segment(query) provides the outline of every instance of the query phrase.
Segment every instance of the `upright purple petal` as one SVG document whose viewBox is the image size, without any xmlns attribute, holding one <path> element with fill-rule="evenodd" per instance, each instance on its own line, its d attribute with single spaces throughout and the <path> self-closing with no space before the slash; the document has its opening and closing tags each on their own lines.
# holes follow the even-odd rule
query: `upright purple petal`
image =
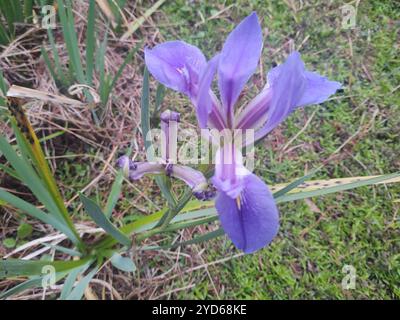
<svg viewBox="0 0 400 320">
<path fill-rule="evenodd" d="M 339 89 L 341 88 L 341 84 L 335 81 L 331 81 L 326 77 L 322 76 L 317 73 L 308 71 L 305 70 L 303 74 L 306 80 L 306 86 L 303 94 L 301 98 L 297 102 L 295 107 L 300 107 L 313 104 L 317 104 L 321 103 L 325 101 Z M 272 87 L 277 84 L 278 78 L 284 69 L 282 64 L 269 71 L 267 78 L 269 86 Z"/>
<path fill-rule="evenodd" d="M 233 199 L 223 192 L 219 192 L 216 202 L 216 208 L 218 212 L 222 226 L 225 231 L 237 248 L 247 253 L 251 253 L 262 248 L 270 243 L 277 233 L 279 228 L 279 217 L 278 210 L 272 195 L 267 186 L 263 181 L 253 174 L 249 174 L 244 180 L 245 186 L 238 199 Z"/>
<path fill-rule="evenodd" d="M 272 96 L 267 116 L 269 116 L 265 124 L 255 135 L 255 139 L 257 140 L 263 137 L 277 126 L 292 112 L 303 96 L 306 86 L 306 79 L 304 75 L 305 68 L 298 52 L 293 52 L 283 64 L 272 70 L 267 77 L 270 82 L 270 89 L 272 92 Z"/>
<path fill-rule="evenodd" d="M 303 95 L 299 102 L 297 103 L 296 107 L 299 107 L 314 104 L 319 104 L 325 101 L 339 89 L 341 88 L 341 84 L 339 82 L 331 81 L 325 77 L 313 72 L 305 71 L 306 82 L 307 81 L 305 90 Z"/>
<path fill-rule="evenodd" d="M 221 53 L 218 73 L 219 79 L 219 87 L 222 103 L 225 109 L 228 119 L 228 123 L 232 124 L 233 120 L 233 108 L 244 86 L 250 77 L 255 72 L 261 54 L 263 41 L 262 32 L 256 13 L 254 12 L 244 19 L 229 35 L 224 45 Z"/>
<path fill-rule="evenodd" d="M 192 97 L 196 95 L 199 78 L 203 71 L 206 65 L 206 59 L 200 50 L 194 46 L 181 41 L 170 41 L 158 45 L 152 49 L 145 49 L 145 59 L 146 65 L 150 72 L 159 82 L 172 89 Z"/>
<path fill-rule="evenodd" d="M 206 128 L 209 116 L 212 111 L 213 107 L 213 98 L 210 91 L 213 79 L 217 69 L 219 60 L 219 55 L 214 56 L 208 63 L 202 75 L 199 83 L 199 87 L 197 101 L 195 102 L 198 121 L 201 128 Z"/>
<path fill-rule="evenodd" d="M 318 104 L 325 101 L 341 87 L 340 83 L 328 80 L 327 78 L 313 72 L 306 71 L 304 64 L 298 52 L 292 52 L 284 63 L 270 70 L 268 74 L 268 84 L 272 97 L 268 107 L 268 118 L 264 126 L 256 135 L 255 139 L 258 140 L 267 134 L 282 122 L 296 107 L 300 107 L 312 104 Z"/>
</svg>

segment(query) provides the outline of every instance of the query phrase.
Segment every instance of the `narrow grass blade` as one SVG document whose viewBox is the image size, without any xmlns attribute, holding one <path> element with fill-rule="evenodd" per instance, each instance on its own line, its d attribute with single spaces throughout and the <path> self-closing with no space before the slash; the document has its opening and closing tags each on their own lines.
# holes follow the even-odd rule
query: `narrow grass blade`
<svg viewBox="0 0 400 320">
<path fill-rule="evenodd" d="M 32 22 L 33 8 L 33 0 L 24 0 L 24 16 L 27 22 L 31 23 Z"/>
<path fill-rule="evenodd" d="M 58 209 L 65 223 L 71 231 L 75 234 L 77 239 L 80 239 L 66 208 L 64 202 L 53 175 L 49 167 L 38 139 L 22 107 L 19 103 L 14 101 L 17 99 L 9 99 L 9 109 L 13 114 L 18 125 L 25 133 L 25 135 L 20 134 L 19 129 L 15 130 L 16 135 L 21 139 L 23 136 L 25 145 L 29 150 L 38 172 L 50 194 L 50 196 L 55 205 Z M 31 180 L 30 176 L 23 179 L 25 183 Z M 78 244 L 81 249 L 84 247 L 82 241 L 78 241 L 81 242 Z M 27 163 L 23 166 L 27 169 L 29 169 L 29 165 Z M 29 188 L 33 191 L 37 188 L 34 186 Z M 2 142 L 3 146 L 7 148 L 7 143 Z M 8 159 L 12 165 L 14 164 Z M 20 143 L 20 148 L 21 146 L 23 143 Z"/>
<path fill-rule="evenodd" d="M 151 122 L 155 122 L 159 117 L 163 100 L 165 95 L 165 88 L 162 84 L 158 84 L 156 91 L 155 106 L 151 118 Z"/>
<path fill-rule="evenodd" d="M 149 71 L 145 67 L 143 78 L 143 86 L 141 100 L 141 124 L 142 134 L 146 151 L 148 161 L 152 161 L 149 156 L 152 147 L 151 143 L 150 126 L 150 100 L 149 77 Z M 162 176 L 156 176 L 155 180 L 160 189 L 162 194 L 166 199 L 171 207 L 176 205 L 176 200 L 172 194 L 170 189 Z"/>
<path fill-rule="evenodd" d="M 143 43 L 143 41 L 140 41 L 128 54 L 125 58 L 123 62 L 119 68 L 113 79 L 111 87 L 114 88 L 116 84 L 116 83 L 121 76 L 123 71 L 125 68 L 132 60 L 135 55 L 141 47 Z"/>
<path fill-rule="evenodd" d="M 21 1 L 17 1 L 13 0 L 11 2 L 11 6 L 15 17 L 15 21 L 20 23 L 24 22 L 23 7 Z"/>
<path fill-rule="evenodd" d="M 58 189 L 55 179 L 46 160 L 38 138 L 23 110 L 21 106 L 12 106 L 18 109 L 15 119 L 18 121 L 19 128 L 14 125 L 13 126 L 14 132 L 17 138 L 18 144 L 26 159 L 31 159 L 36 164 L 36 168 L 52 198 L 55 204 L 59 210 L 65 222 L 72 231 L 74 227 L 63 201 L 61 194 Z M 23 129 L 26 135 L 21 134 L 19 127 Z"/>
<path fill-rule="evenodd" d="M 105 214 L 107 218 L 110 218 L 115 207 L 121 194 L 122 186 L 124 179 L 124 174 L 123 169 L 119 169 L 119 170 L 116 177 L 114 182 L 113 183 L 110 193 L 108 197 L 107 202 L 105 209 Z M 131 144 L 126 153 L 126 156 L 130 157 L 132 152 L 132 148 L 133 140 Z"/>
<path fill-rule="evenodd" d="M 313 181 L 305 182 L 311 185 L 310 187 L 306 187 L 303 192 L 289 193 L 276 199 L 276 203 L 280 203 L 303 199 L 316 196 L 352 189 L 362 186 L 375 185 L 386 183 L 396 183 L 400 182 L 400 173 L 393 173 L 395 174 L 367 177 L 358 177 L 338 179 L 322 180 L 318 182 L 318 186 L 322 186 L 322 189 L 314 190 Z M 192 201 L 187 203 L 183 210 L 188 213 L 182 213 L 176 216 L 171 222 L 173 223 L 181 221 L 186 221 L 190 219 L 194 219 L 199 217 L 217 215 L 213 201 L 204 202 L 200 203 L 199 201 Z M 133 233 L 141 233 L 150 230 L 156 226 L 165 213 L 164 211 L 160 211 L 144 217 L 124 226 L 120 229 L 124 234 L 129 235 Z M 115 242 L 113 239 L 108 237 L 102 240 L 95 248 L 107 248 L 112 246 Z M 286 185 L 281 185 L 276 189 L 278 190 L 284 187 Z M 191 211 L 201 207 L 205 209 L 195 211 Z M 341 186 L 336 186 L 339 179 Z M 323 187 L 323 185 L 327 185 L 330 187 Z"/>
<path fill-rule="evenodd" d="M 104 212 L 107 218 L 110 218 L 120 195 L 121 194 L 122 184 L 124 180 L 124 174 L 122 170 L 121 169 L 118 173 L 112 186 Z"/>
<path fill-rule="evenodd" d="M 10 41 L 10 35 L 8 31 L 9 31 L 6 27 L 2 22 L 0 19 L 0 45 L 4 45 L 3 46 L 7 45 Z"/>
<path fill-rule="evenodd" d="M 158 234 L 175 231 L 200 225 L 207 224 L 214 221 L 219 217 L 216 216 L 211 216 L 213 217 L 208 217 L 206 218 L 193 220 L 188 222 L 171 224 L 164 228 L 156 228 L 152 229 L 149 231 L 138 236 L 137 237 L 137 241 L 139 242 L 152 236 Z"/>
<path fill-rule="evenodd" d="M 151 147 L 151 140 L 146 138 L 150 130 L 150 120 L 149 116 L 150 98 L 149 77 L 149 73 L 147 69 L 148 68 L 145 68 L 143 76 L 143 82 L 141 100 L 141 123 L 142 135 L 144 140 L 144 144 L 146 149 L 146 153 L 148 153 L 148 149 L 149 151 Z"/>
<path fill-rule="evenodd" d="M 58 131 L 54 133 L 43 137 L 44 138 L 39 139 L 39 142 L 42 143 L 46 141 L 51 140 L 62 135 L 66 133 L 66 131 Z"/>
<path fill-rule="evenodd" d="M 70 272 L 64 283 L 61 293 L 60 298 L 60 300 L 66 300 L 67 298 L 71 293 L 73 289 L 73 287 L 79 275 L 80 274 L 84 273 L 89 267 L 90 266 L 90 262 L 86 264 L 78 268 L 77 268 Z"/>
<path fill-rule="evenodd" d="M 8 90 L 7 85 L 4 78 L 3 72 L 4 71 L 0 70 L 0 92 L 4 98 L 4 96 L 5 96 Z"/>
<path fill-rule="evenodd" d="M 122 227 L 120 231 L 126 235 L 130 235 L 134 233 L 142 233 L 150 230 L 156 227 L 161 219 L 165 214 L 165 209 L 160 211 L 152 214 L 141 218 L 133 222 Z M 213 208 L 214 212 L 210 210 L 210 211 L 202 210 L 204 211 L 197 211 L 186 213 L 182 213 L 181 215 L 177 215 L 171 222 L 179 222 L 186 221 L 197 218 L 211 216 L 216 213 L 215 209 Z M 98 249 L 108 248 L 114 245 L 117 242 L 111 237 L 107 237 L 95 246 L 97 250 Z M 194 204 L 187 205 L 188 209 L 194 210 L 200 207 L 198 201 Z M 214 202 L 208 202 L 204 204 L 205 207 L 214 207 Z"/>
<path fill-rule="evenodd" d="M 162 84 L 158 84 L 156 92 L 155 107 L 155 112 L 160 112 L 162 103 L 164 99 L 165 93 L 165 88 Z"/>
<path fill-rule="evenodd" d="M 95 0 L 90 0 L 89 3 L 88 20 L 87 24 L 86 39 L 86 67 L 87 83 L 90 87 L 92 84 L 93 75 L 94 67 L 94 57 L 96 40 L 95 21 L 96 15 Z"/>
<path fill-rule="evenodd" d="M 206 217 L 217 217 L 217 212 L 215 208 L 211 208 L 192 211 L 190 212 L 177 215 L 171 222 L 171 224 L 190 220 Z M 212 203 L 213 207 L 214 203 Z"/>
<path fill-rule="evenodd" d="M 105 72 L 105 60 L 106 52 L 108 41 L 108 26 L 107 28 L 102 41 L 99 48 L 96 53 L 96 69 L 99 74 L 100 86 L 99 88 L 100 96 L 103 106 L 105 105 L 105 101 L 109 100 L 108 99 L 109 92 L 111 91 L 110 87 L 111 87 L 110 81 Z"/>
<path fill-rule="evenodd" d="M 220 228 L 216 230 L 194 238 L 190 240 L 178 243 L 171 245 L 150 248 L 153 249 L 164 249 L 162 250 L 169 249 L 173 249 L 178 247 L 182 247 L 190 245 L 197 244 L 211 240 L 219 237 L 224 235 L 225 234 L 224 229 Z"/>
<path fill-rule="evenodd" d="M 189 222 L 171 223 L 168 227 L 163 230 L 165 232 L 169 232 L 193 227 L 200 225 L 207 224 L 211 222 L 216 221 L 218 218 L 217 214 L 206 218 L 190 220 Z"/>
<path fill-rule="evenodd" d="M 225 234 L 224 230 L 221 228 L 220 228 L 216 230 L 205 234 L 200 236 L 195 237 L 194 239 L 183 242 L 178 245 L 183 246 L 194 244 L 197 244 L 203 242 L 208 241 L 215 238 L 222 236 Z"/>
<path fill-rule="evenodd" d="M 57 73 L 56 72 L 54 67 L 53 66 L 49 56 L 46 50 L 42 47 L 41 50 L 41 54 L 46 65 L 52 77 L 56 83 L 57 84 L 59 84 L 61 82 Z"/>
<path fill-rule="evenodd" d="M 164 0 L 159 0 L 150 8 L 139 18 L 135 20 L 135 21 L 128 25 L 128 30 L 121 38 L 122 41 L 127 39 L 144 23 L 146 19 L 148 19 L 162 4 L 166 1 Z"/>
<path fill-rule="evenodd" d="M 5 18 L 8 29 L 8 33 L 9 33 L 11 37 L 14 37 L 15 31 L 15 27 L 14 25 L 17 21 L 18 23 L 17 19 L 13 4 L 14 0 L 3 0 L 3 2 L 1 6 L 0 5 L 0 9 L 3 14 L 4 18 Z"/>
<path fill-rule="evenodd" d="M 108 102 L 111 92 L 115 87 L 118 80 L 121 76 L 125 68 L 132 60 L 134 56 L 142 45 L 143 41 L 141 41 L 130 51 L 119 68 L 113 79 L 111 83 L 105 90 L 104 97 L 102 103 L 105 104 Z"/>
<path fill-rule="evenodd" d="M 110 3 L 106 0 L 96 0 L 96 1 L 99 6 L 101 10 L 111 23 L 112 23 L 113 27 L 116 26 L 116 18 L 113 11 L 110 6 Z"/>
<path fill-rule="evenodd" d="M 6 299 L 22 292 L 29 289 L 42 286 L 42 285 L 44 278 L 43 276 L 39 277 L 35 276 L 30 279 L 23 282 L 4 292 L 0 293 L 0 299 Z M 59 281 L 65 277 L 68 273 L 69 272 L 61 272 L 56 274 L 56 281 Z"/>
<path fill-rule="evenodd" d="M 57 85 L 57 86 L 61 86 L 61 89 L 68 86 L 69 85 L 69 81 L 68 81 L 61 64 L 59 55 L 55 41 L 54 36 L 50 28 L 47 32 L 50 44 L 53 57 L 54 61 L 54 67 L 53 69 L 52 64 L 47 52 L 45 48 L 43 47 L 42 46 L 41 52 L 48 69 L 49 70 Z"/>
<path fill-rule="evenodd" d="M 98 264 L 96 267 L 91 270 L 88 274 L 81 279 L 71 292 L 65 299 L 66 300 L 80 300 L 83 296 L 86 289 L 90 282 L 96 274 L 98 271 L 100 266 Z"/>
<path fill-rule="evenodd" d="M 18 156 L 11 146 L 3 137 L 0 137 L 0 150 L 24 182 L 31 190 L 41 203 L 43 203 L 52 215 L 56 217 L 60 221 L 62 221 L 61 214 L 58 209 L 50 195 L 48 191 L 44 186 L 41 179 L 37 175 L 33 169 L 28 162 L 24 159 Z"/>
<path fill-rule="evenodd" d="M 323 166 L 321 166 L 313 170 L 308 174 L 290 183 L 286 186 L 273 194 L 275 198 L 278 198 L 289 192 L 313 177 L 319 170 L 323 168 Z"/>
<path fill-rule="evenodd" d="M 158 223 L 157 227 L 165 228 L 171 221 L 185 206 L 188 202 L 192 196 L 192 190 L 188 188 L 179 201 L 172 206 L 170 206 L 169 210 L 165 213 Z"/>
<path fill-rule="evenodd" d="M 43 275 L 43 268 L 49 266 L 53 266 L 57 273 L 71 270 L 76 268 L 88 262 L 90 258 L 86 258 L 81 260 L 67 261 L 41 261 L 19 260 L 0 260 L 0 279 L 8 278 L 12 277 L 29 276 L 38 276 Z"/>
<path fill-rule="evenodd" d="M 106 231 L 110 235 L 124 246 L 131 247 L 131 240 L 115 227 L 109 220 L 105 215 L 97 204 L 93 201 L 86 197 L 82 194 L 80 194 L 80 198 L 84 206 L 86 211 L 94 221 L 98 225 Z"/>
<path fill-rule="evenodd" d="M 111 191 L 109 197 L 108 195 L 108 199 L 106 207 L 104 211 L 104 215 L 105 214 L 107 218 L 110 218 L 113 211 L 118 201 L 118 199 L 121 193 L 122 187 L 122 183 L 124 180 L 124 173 L 121 171 L 119 171 L 111 188 Z"/>
<path fill-rule="evenodd" d="M 41 285 L 43 280 L 43 277 L 34 277 L 19 284 L 8 290 L 4 292 L 0 293 L 0 299 L 6 299 L 12 296 L 34 287 L 37 287 Z"/>
<path fill-rule="evenodd" d="M 41 221 L 46 224 L 48 224 L 52 226 L 56 229 L 63 233 L 72 241 L 76 244 L 80 243 L 79 242 L 79 238 L 78 240 L 75 235 L 65 224 L 55 217 L 46 213 L 27 202 L 23 200 L 0 188 L 0 200 L 1 200 L 9 204 L 13 207 L 19 209 L 25 213 Z"/>
<path fill-rule="evenodd" d="M 2 170 L 8 174 L 10 176 L 16 179 L 16 180 L 20 180 L 21 182 L 21 179 L 15 170 L 12 169 L 7 166 L 0 164 L 0 170 Z M 1 152 L 0 154 L 1 156 Z"/>
<path fill-rule="evenodd" d="M 161 193 L 167 201 L 170 207 L 171 206 L 175 206 L 176 204 L 176 200 L 174 196 L 171 191 L 170 185 L 170 181 L 168 177 L 160 175 L 156 175 L 154 178 L 157 184 L 160 189 Z"/>
<path fill-rule="evenodd" d="M 396 179 L 400 177 L 400 173 L 393 173 L 395 174 L 390 174 L 378 176 L 373 178 L 352 182 L 341 184 L 331 187 L 327 187 L 320 189 L 287 194 L 280 197 L 276 199 L 276 202 L 279 203 L 297 200 L 313 197 L 320 196 L 332 193 L 339 192 L 356 188 L 363 186 L 374 185 L 374 184 L 383 183 L 386 181 L 390 181 Z"/>
<path fill-rule="evenodd" d="M 72 5 L 70 0 L 57 0 L 58 7 L 58 11 L 63 32 L 65 42 L 70 60 L 71 66 L 74 73 L 78 81 L 82 84 L 86 83 L 86 79 L 84 73 L 83 68 L 80 57 L 80 53 L 78 45 L 78 41 L 76 33 L 75 28 L 74 18 L 72 10 Z"/>
<path fill-rule="evenodd" d="M 296 188 L 291 190 L 289 193 L 291 194 L 297 192 L 301 192 L 310 191 L 329 188 L 335 186 L 346 184 L 354 182 L 362 181 L 383 176 L 381 175 L 377 175 L 373 176 L 363 176 L 332 179 L 312 180 L 308 180 L 303 183 Z M 400 177 L 390 179 L 386 180 L 376 183 L 376 185 L 381 184 L 385 184 L 400 183 Z M 278 184 L 270 187 L 274 192 L 283 188 L 287 185 L 285 184 Z"/>
<path fill-rule="evenodd" d="M 117 26 L 116 31 L 119 32 L 121 31 L 122 27 L 122 25 L 127 26 L 128 24 L 128 22 L 123 10 L 127 2 L 127 0 L 113 0 L 111 3 L 111 7 L 113 11 L 116 18 Z"/>
<path fill-rule="evenodd" d="M 47 243 L 43 243 L 44 246 L 49 247 L 55 250 L 73 257 L 81 257 L 83 256 L 81 252 L 71 249 L 63 247 L 63 246 L 54 245 Z"/>
</svg>

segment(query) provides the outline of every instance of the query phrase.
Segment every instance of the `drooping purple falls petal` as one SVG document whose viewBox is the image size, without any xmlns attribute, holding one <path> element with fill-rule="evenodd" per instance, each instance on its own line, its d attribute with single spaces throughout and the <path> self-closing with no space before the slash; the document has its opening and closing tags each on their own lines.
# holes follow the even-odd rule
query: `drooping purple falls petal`
<svg viewBox="0 0 400 320">
<path fill-rule="evenodd" d="M 251 253 L 260 249 L 269 244 L 276 235 L 279 228 L 279 217 L 278 210 L 272 195 L 265 183 L 255 175 L 251 174 L 244 179 L 244 187 L 238 198 L 233 199 L 223 192 L 219 192 L 216 201 L 216 208 L 218 212 L 223 229 L 238 249 L 242 250 L 246 253 Z"/>
<path fill-rule="evenodd" d="M 228 126 L 233 125 L 233 118 L 234 106 L 244 86 L 256 69 L 261 54 L 263 41 L 262 32 L 258 19 L 257 14 L 254 12 L 244 19 L 229 35 L 224 45 L 222 50 L 218 69 L 219 87 L 222 103 L 225 109 L 228 121 Z"/>
<path fill-rule="evenodd" d="M 200 50 L 194 46 L 181 41 L 170 41 L 158 45 L 151 49 L 145 49 L 145 59 L 146 65 L 150 72 L 159 82 L 172 89 L 185 94 L 191 97 L 195 97 L 197 94 L 199 78 L 203 71 L 206 65 L 206 59 Z"/>
</svg>

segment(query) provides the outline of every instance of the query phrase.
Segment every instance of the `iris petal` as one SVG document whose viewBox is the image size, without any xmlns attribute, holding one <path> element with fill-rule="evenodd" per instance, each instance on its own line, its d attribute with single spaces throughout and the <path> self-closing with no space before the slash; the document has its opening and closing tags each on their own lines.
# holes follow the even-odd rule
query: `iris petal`
<svg viewBox="0 0 400 320">
<path fill-rule="evenodd" d="M 258 95 L 249 102 L 243 110 L 242 109 L 235 119 L 235 128 L 240 129 L 257 129 L 265 123 L 267 118 L 267 113 L 270 103 L 272 95 L 270 90 L 267 85 Z"/>
<path fill-rule="evenodd" d="M 210 92 L 213 79 L 218 65 L 219 59 L 219 55 L 217 55 L 209 61 L 201 77 L 199 85 L 198 97 L 196 103 L 195 102 L 196 108 L 198 121 L 201 128 L 205 128 L 207 125 L 209 114 L 212 112 L 213 106 L 216 107 L 215 102 L 214 104 L 212 93 Z M 215 111 L 219 114 L 219 110 Z"/>
<path fill-rule="evenodd" d="M 269 108 L 268 109 L 268 118 L 264 126 L 256 133 L 255 138 L 257 140 L 264 136 L 281 123 L 293 110 L 302 97 L 304 93 L 306 85 L 306 80 L 304 74 L 305 68 L 298 52 L 293 52 L 282 65 L 279 66 L 279 69 L 275 69 L 269 76 L 269 80 L 274 79 L 270 86 L 272 92 L 272 96 Z"/>
<path fill-rule="evenodd" d="M 267 114 L 268 118 L 264 126 L 256 134 L 255 139 L 259 140 L 280 124 L 284 120 L 285 120 L 295 108 L 311 104 L 316 104 L 321 103 L 328 99 L 330 95 L 334 94 L 341 86 L 339 82 L 330 81 L 325 77 L 313 72 L 306 71 L 304 64 L 298 52 L 292 52 L 284 63 L 272 69 L 268 74 L 268 86 L 272 96 L 271 100 L 269 103 Z"/>
<path fill-rule="evenodd" d="M 230 33 L 224 45 L 221 53 L 218 73 L 219 77 L 219 87 L 222 103 L 225 109 L 228 118 L 231 124 L 233 121 L 233 108 L 245 84 L 256 69 L 261 54 L 263 41 L 261 28 L 256 13 L 253 13 L 246 18 Z"/>
<path fill-rule="evenodd" d="M 216 208 L 219 214 L 220 220 L 223 228 L 236 247 L 246 253 L 251 253 L 260 249 L 269 244 L 276 235 L 279 228 L 279 217 L 278 210 L 272 195 L 267 186 L 262 180 L 253 174 L 249 174 L 244 181 L 245 185 L 238 199 L 233 199 L 223 192 L 219 192 L 216 201 Z"/>
<path fill-rule="evenodd" d="M 306 82 L 306 86 L 302 96 L 296 104 L 295 107 L 299 107 L 308 105 L 313 104 L 318 104 L 323 102 L 329 98 L 329 96 L 333 95 L 337 90 L 341 88 L 341 84 L 335 81 L 331 81 L 326 77 L 322 76 L 317 73 L 304 70 L 303 74 L 305 78 Z M 269 87 L 273 87 L 274 85 L 278 84 L 278 78 L 284 70 L 284 65 L 279 65 L 269 71 L 267 78 Z M 301 57 L 297 52 L 292 53 Z"/>
<path fill-rule="evenodd" d="M 296 107 L 306 106 L 312 104 L 317 104 L 321 103 L 325 101 L 339 89 L 341 88 L 341 84 L 338 82 L 328 80 L 327 78 L 318 74 L 314 72 L 310 72 L 306 71 L 305 75 L 307 83 L 303 96 L 297 104 Z"/>
<path fill-rule="evenodd" d="M 243 189 L 244 185 L 244 178 L 251 174 L 243 164 L 243 158 L 242 154 L 233 144 L 229 143 L 224 143 L 223 147 L 217 150 L 216 154 L 215 163 L 215 172 L 212 181 L 218 190 L 224 192 L 225 194 L 233 199 L 237 198 Z"/>
<path fill-rule="evenodd" d="M 146 65 L 150 72 L 159 82 L 172 89 L 192 97 L 196 95 L 199 78 L 203 71 L 206 65 L 206 59 L 200 50 L 194 46 L 181 41 L 170 41 L 158 45 L 152 49 L 145 49 L 145 59 Z"/>
</svg>

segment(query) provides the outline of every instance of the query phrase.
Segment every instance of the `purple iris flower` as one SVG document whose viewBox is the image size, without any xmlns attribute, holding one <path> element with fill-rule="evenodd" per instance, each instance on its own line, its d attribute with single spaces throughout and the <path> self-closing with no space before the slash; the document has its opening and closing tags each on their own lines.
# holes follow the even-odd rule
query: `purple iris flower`
<svg viewBox="0 0 400 320">
<path fill-rule="evenodd" d="M 298 107 L 324 102 L 341 87 L 340 83 L 332 81 L 316 73 L 307 71 L 298 52 L 292 52 L 284 63 L 270 70 L 267 75 L 267 84 L 257 96 L 241 109 L 236 108 L 239 97 L 245 85 L 256 70 L 260 58 L 263 45 L 262 31 L 256 13 L 252 12 L 229 35 L 220 53 L 207 62 L 205 57 L 199 49 L 182 41 L 169 41 L 145 50 L 145 59 L 147 67 L 153 76 L 164 85 L 189 97 L 195 107 L 200 127 L 216 129 L 221 132 L 225 130 L 254 130 L 254 139 L 244 141 L 244 145 L 250 144 L 264 137 L 284 120 Z M 246 169 L 242 163 L 241 146 L 237 146 L 232 143 L 224 143 L 217 152 L 215 173 L 212 181 L 218 192 L 216 206 L 222 226 L 236 247 L 247 253 L 253 252 L 269 244 L 276 235 L 279 227 L 279 215 L 273 196 L 265 183 L 259 178 Z M 218 77 L 219 98 L 210 90 L 216 73 Z"/>
</svg>

